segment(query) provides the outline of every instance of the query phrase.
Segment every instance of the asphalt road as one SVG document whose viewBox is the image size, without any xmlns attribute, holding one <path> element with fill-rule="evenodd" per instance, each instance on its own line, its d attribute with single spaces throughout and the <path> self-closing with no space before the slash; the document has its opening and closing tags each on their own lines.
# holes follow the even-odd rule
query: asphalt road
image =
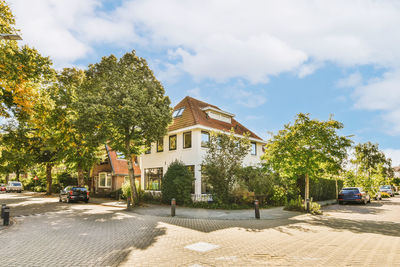
<svg viewBox="0 0 400 267">
<path fill-rule="evenodd" d="M 58 199 L 29 194 L 0 194 L 0 203 L 7 203 L 12 208 L 13 225 L 7 228 L 0 228 L 0 266 L 7 266 L 197 266 L 352 266 L 356 265 L 369 266 L 400 266 L 400 197 L 393 198 L 365 205 L 332 205 L 324 208 L 324 215 L 318 216 L 294 213 L 285 214 L 277 219 L 263 220 L 219 220 L 160 217 L 155 214 L 149 215 L 128 212 L 121 208 L 81 203 L 59 203 Z"/>
</svg>

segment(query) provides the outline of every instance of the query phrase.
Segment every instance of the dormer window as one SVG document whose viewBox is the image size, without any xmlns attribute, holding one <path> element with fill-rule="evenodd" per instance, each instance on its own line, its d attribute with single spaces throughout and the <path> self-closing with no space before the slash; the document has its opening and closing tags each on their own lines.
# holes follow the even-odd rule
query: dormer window
<svg viewBox="0 0 400 267">
<path fill-rule="evenodd" d="M 185 109 L 185 107 L 181 107 L 183 108 L 180 108 L 174 111 L 172 115 L 174 119 L 175 118 L 182 116 L 183 112 Z"/>
<path fill-rule="evenodd" d="M 207 118 L 209 118 L 221 121 L 228 123 L 232 123 L 232 120 L 231 120 L 234 116 L 234 114 L 209 106 L 206 107 L 202 108 L 202 109 L 206 114 Z"/>
</svg>

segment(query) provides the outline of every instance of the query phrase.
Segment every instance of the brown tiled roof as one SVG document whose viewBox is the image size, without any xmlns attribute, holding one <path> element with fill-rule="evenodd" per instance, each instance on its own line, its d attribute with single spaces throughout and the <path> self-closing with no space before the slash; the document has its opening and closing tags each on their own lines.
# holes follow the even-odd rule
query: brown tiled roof
<svg viewBox="0 0 400 267">
<path fill-rule="evenodd" d="M 396 166 L 394 168 L 393 166 L 393 170 L 396 172 L 399 172 L 400 170 L 400 166 Z"/>
<path fill-rule="evenodd" d="M 112 150 L 109 146 L 107 146 L 107 150 L 111 164 L 112 169 L 114 173 L 114 175 L 128 175 L 128 167 L 127 160 L 122 159 L 118 159 L 116 151 Z M 141 174 L 140 168 L 135 163 L 134 166 L 134 170 L 135 176 L 137 176 Z"/>
<path fill-rule="evenodd" d="M 238 122 L 233 118 L 231 123 L 228 123 L 210 118 L 201 108 L 210 107 L 223 111 L 216 106 L 209 104 L 191 97 L 187 96 L 179 103 L 174 107 L 174 111 L 180 108 L 185 107 L 185 108 L 181 116 L 174 119 L 173 123 L 169 126 L 168 130 L 172 131 L 196 125 L 200 125 L 216 129 L 218 130 L 229 131 L 233 128 L 236 134 L 242 135 L 246 133 L 250 133 L 250 137 L 261 140 L 263 140 L 254 133 Z"/>
</svg>

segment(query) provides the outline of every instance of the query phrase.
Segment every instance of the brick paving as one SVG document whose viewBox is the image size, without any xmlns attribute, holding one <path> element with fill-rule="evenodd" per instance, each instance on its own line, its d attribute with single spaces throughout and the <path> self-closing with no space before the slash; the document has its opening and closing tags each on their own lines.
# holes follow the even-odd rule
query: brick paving
<svg viewBox="0 0 400 267">
<path fill-rule="evenodd" d="M 400 197 L 373 203 L 369 205 L 332 205 L 325 207 L 324 216 L 315 216 L 293 213 L 283 215 L 277 219 L 261 220 L 226 220 L 182 218 L 139 214 L 134 212 L 126 212 L 123 208 L 81 203 L 66 204 L 58 203 L 58 199 L 26 194 L 0 194 L 0 203 L 8 203 L 12 208 L 15 224 L 8 228 L 0 231 L 0 244 L 1 266 L 175 266 L 351 266 L 355 265 L 370 266 L 400 266 Z M 195 243 L 201 243 L 200 247 L 207 251 L 201 252 L 190 249 Z"/>
</svg>

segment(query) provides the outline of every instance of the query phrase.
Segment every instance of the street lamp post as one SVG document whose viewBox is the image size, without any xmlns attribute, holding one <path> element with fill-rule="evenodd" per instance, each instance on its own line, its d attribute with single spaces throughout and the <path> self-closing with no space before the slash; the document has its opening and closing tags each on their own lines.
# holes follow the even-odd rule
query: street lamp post
<svg viewBox="0 0 400 267">
<path fill-rule="evenodd" d="M 21 36 L 20 36 L 17 34 L 0 34 L 0 39 L 9 40 L 22 40 Z"/>
</svg>

